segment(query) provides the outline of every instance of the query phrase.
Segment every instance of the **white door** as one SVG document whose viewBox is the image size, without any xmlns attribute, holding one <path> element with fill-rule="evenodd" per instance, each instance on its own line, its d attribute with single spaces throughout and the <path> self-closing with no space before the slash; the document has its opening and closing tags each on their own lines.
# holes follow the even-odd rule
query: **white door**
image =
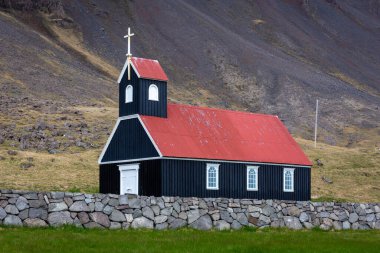
<svg viewBox="0 0 380 253">
<path fill-rule="evenodd" d="M 119 165 L 120 177 L 120 195 L 129 194 L 134 194 L 138 195 L 138 176 L 139 164 L 129 164 L 127 165 Z"/>
</svg>

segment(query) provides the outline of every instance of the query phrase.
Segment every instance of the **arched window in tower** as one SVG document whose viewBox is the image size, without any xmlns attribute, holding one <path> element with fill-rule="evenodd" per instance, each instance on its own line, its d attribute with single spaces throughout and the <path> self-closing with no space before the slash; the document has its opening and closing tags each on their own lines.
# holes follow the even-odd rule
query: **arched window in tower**
<svg viewBox="0 0 380 253">
<path fill-rule="evenodd" d="M 126 88 L 125 97 L 125 103 L 128 103 L 133 102 L 133 87 L 132 85 L 128 85 Z"/>
<path fill-rule="evenodd" d="M 151 84 L 149 87 L 148 95 L 148 99 L 154 101 L 159 101 L 159 93 L 158 88 L 155 84 Z"/>
</svg>

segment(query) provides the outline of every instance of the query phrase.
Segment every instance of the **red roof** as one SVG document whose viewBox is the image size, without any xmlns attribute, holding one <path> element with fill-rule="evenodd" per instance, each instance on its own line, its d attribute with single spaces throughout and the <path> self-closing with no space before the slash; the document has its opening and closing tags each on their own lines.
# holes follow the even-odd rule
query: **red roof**
<svg viewBox="0 0 380 253">
<path fill-rule="evenodd" d="M 147 59 L 142 58 L 132 57 L 131 62 L 132 62 L 132 66 L 139 78 L 154 79 L 152 80 L 168 81 L 168 78 L 165 73 L 160 64 L 157 60 Z"/>
<path fill-rule="evenodd" d="M 208 108 L 194 106 L 175 104 L 168 104 L 168 117 L 164 118 L 141 115 L 141 118 L 150 134 L 164 157 L 169 157 L 188 158 L 218 160 L 229 160 L 251 162 L 255 162 L 300 165 L 311 166 L 312 164 L 292 137 L 284 125 L 277 116 Z"/>
</svg>

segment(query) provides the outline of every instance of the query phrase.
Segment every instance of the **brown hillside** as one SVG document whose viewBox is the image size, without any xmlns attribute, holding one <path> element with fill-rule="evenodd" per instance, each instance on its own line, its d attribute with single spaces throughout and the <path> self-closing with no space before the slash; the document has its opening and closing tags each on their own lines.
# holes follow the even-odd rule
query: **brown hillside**
<svg viewBox="0 0 380 253">
<path fill-rule="evenodd" d="M 74 1 L 42 0 L 16 1 L 2 0 L 0 16 L 1 50 L 0 69 L 2 94 L 17 98 L 25 96 L 51 101 L 61 101 L 72 104 L 117 101 L 116 79 L 125 59 L 126 42 L 122 37 L 129 25 L 137 35 L 133 39 L 132 50 L 135 56 L 159 59 L 170 77 L 171 100 L 180 102 L 238 109 L 279 115 L 294 134 L 307 138 L 312 138 L 315 98 L 321 99 L 321 134 L 323 141 L 333 144 L 351 145 L 379 134 L 380 102 L 380 56 L 380 1 L 232 1 L 124 1 L 120 0 L 104 1 Z M 3 98 L 2 103 L 8 100 Z"/>
</svg>

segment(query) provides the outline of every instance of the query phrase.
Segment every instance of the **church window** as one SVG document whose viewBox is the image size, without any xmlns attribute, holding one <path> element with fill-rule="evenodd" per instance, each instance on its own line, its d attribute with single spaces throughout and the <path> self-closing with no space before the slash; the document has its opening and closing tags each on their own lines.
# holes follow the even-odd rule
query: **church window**
<svg viewBox="0 0 380 253">
<path fill-rule="evenodd" d="M 151 84 L 149 87 L 148 95 L 148 99 L 154 101 L 159 101 L 159 95 L 158 88 L 155 84 Z"/>
<path fill-rule="evenodd" d="M 126 88 L 125 97 L 125 103 L 128 103 L 133 102 L 133 87 L 132 85 L 128 85 Z"/>
</svg>

